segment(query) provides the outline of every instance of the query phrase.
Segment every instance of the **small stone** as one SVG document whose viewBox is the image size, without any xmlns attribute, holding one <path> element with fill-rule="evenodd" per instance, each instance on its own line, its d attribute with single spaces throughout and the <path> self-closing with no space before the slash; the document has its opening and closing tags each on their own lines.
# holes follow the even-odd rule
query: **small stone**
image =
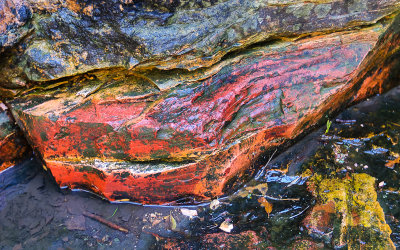
<svg viewBox="0 0 400 250">
<path fill-rule="evenodd" d="M 223 231 L 225 232 L 230 233 L 233 228 L 233 224 L 231 224 L 228 220 L 224 220 L 226 221 L 222 222 L 219 228 Z"/>
<path fill-rule="evenodd" d="M 219 200 L 216 199 L 214 200 L 210 203 L 210 209 L 213 210 L 217 209 L 220 205 L 220 204 Z"/>
<path fill-rule="evenodd" d="M 192 218 L 198 215 L 197 210 L 192 210 L 184 208 L 181 209 L 182 214 L 191 218 Z"/>
<path fill-rule="evenodd" d="M 105 242 L 109 240 L 109 235 L 105 235 L 102 239 L 103 242 Z"/>
</svg>

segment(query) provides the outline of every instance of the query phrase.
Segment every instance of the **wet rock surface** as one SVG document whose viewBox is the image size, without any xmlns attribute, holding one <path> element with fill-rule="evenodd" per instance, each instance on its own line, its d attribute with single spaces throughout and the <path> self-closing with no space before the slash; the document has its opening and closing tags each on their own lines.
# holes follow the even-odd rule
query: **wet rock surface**
<svg viewBox="0 0 400 250">
<path fill-rule="evenodd" d="M 399 147 L 398 140 L 399 136 L 398 115 L 399 106 L 398 101 L 399 87 L 381 97 L 376 97 L 347 110 L 337 117 L 329 132 L 323 138 L 324 146 L 317 150 L 313 159 L 303 166 L 303 169 L 312 172 L 314 180 L 319 177 L 320 181 L 314 181 L 314 191 L 321 205 L 316 205 L 305 223 L 311 235 L 317 238 L 326 240 L 335 246 L 344 245 L 339 241 L 344 240 L 348 246 L 353 248 L 364 247 L 392 249 L 399 246 L 398 209 L 395 200 L 399 198 L 399 186 L 398 161 Z M 388 239 L 390 233 L 394 246 Z M 343 209 L 347 211 L 337 212 Z"/>
<path fill-rule="evenodd" d="M 325 115 L 376 93 L 381 93 L 397 84 L 394 79 L 400 67 L 398 58 L 399 20 L 394 18 L 399 8 L 399 1 L 337 1 L 331 2 L 309 1 L 152 1 L 109 1 L 105 3 L 81 1 L 20 1 L 2 0 L 1 5 L 1 26 L 0 96 L 12 107 L 13 115 L 34 149 L 55 177 L 60 186 L 90 190 L 113 200 L 128 200 L 143 203 L 163 203 L 189 197 L 193 200 L 209 199 L 221 195 L 241 183 L 235 181 L 254 172 L 251 166 L 267 151 L 297 137 L 322 120 Z"/>
<path fill-rule="evenodd" d="M 124 1 L 115 0 L 105 2 L 89 1 L 20 1 L 2 0 L 2 19 L 0 29 L 2 38 L 1 47 L 6 48 L 21 41 L 16 58 L 12 59 L 13 64 L 18 65 L 16 74 L 27 80 L 40 81 L 52 80 L 98 69 L 114 67 L 130 69 L 156 67 L 162 69 L 171 69 L 180 68 L 189 70 L 210 66 L 221 59 L 228 52 L 240 49 L 255 43 L 277 38 L 307 35 L 311 33 L 338 31 L 364 25 L 368 25 L 394 13 L 399 7 L 399 2 L 395 0 L 381 1 L 348 1 L 342 0 L 331 2 L 309 1 L 240 1 L 236 0 L 220 1 Z M 26 34 L 26 29 L 31 31 L 29 36 L 21 40 Z M 2 81 L 11 81 L 5 74 Z"/>
<path fill-rule="evenodd" d="M 399 66 L 398 54 L 399 28 L 399 17 L 361 29 L 348 32 L 340 32 L 292 41 L 257 46 L 238 53 L 210 67 L 190 72 L 153 70 L 132 72 L 118 70 L 86 74 L 25 91 L 10 102 L 15 118 L 56 179 L 60 186 L 89 189 L 112 200 L 125 200 L 147 203 L 163 203 L 186 197 L 194 199 L 209 199 L 223 194 L 233 182 L 241 177 L 264 152 L 300 135 L 322 120 L 324 116 L 372 94 L 381 92 L 397 84 L 396 79 Z"/>
<path fill-rule="evenodd" d="M 28 144 L 22 132 L 16 125 L 7 106 L 0 101 L 0 172 L 7 168 L 14 165 L 17 162 L 25 157 L 25 153 L 30 151 Z"/>
<path fill-rule="evenodd" d="M 399 208 L 399 88 L 348 109 L 333 119 L 341 109 L 399 85 L 400 79 L 400 2 L 395 0 L 379 1 L 240 1 L 232 0 L 210 1 L 73 1 L 34 1 L 0 0 L 0 200 L 0 248 L 12 249 L 106 248 L 301 248 L 305 249 L 338 248 L 375 248 L 392 249 L 400 247 Z M 299 138 L 327 121 L 326 128 L 315 131 L 288 149 Z M 14 121 L 23 131 L 33 150 L 29 149 Z M 28 157 L 26 161 L 11 168 L 22 155 Z M 145 204 L 164 204 L 169 206 L 138 205 L 133 202 Z M 85 189 L 94 193 L 71 192 Z"/>
<path fill-rule="evenodd" d="M 332 249 L 336 246 L 373 247 L 378 243 L 386 249 L 391 246 L 400 247 L 398 202 L 399 198 L 398 164 L 400 125 L 399 117 L 400 88 L 398 87 L 385 94 L 378 96 L 350 108 L 335 117 L 328 117 L 333 122 L 328 131 L 325 126 L 307 136 L 278 156 L 271 153 L 264 156 L 268 164 L 245 186 L 233 195 L 196 206 L 146 206 L 130 204 L 112 204 L 95 196 L 81 192 L 60 191 L 51 177 L 37 160 L 32 159 L 7 170 L 0 175 L 0 246 L 7 249 L 14 247 L 29 249 L 85 248 L 90 247 L 109 249 L 155 248 L 178 247 L 182 249 L 208 247 L 212 248 L 231 247 L 318 249 Z M 316 178 L 322 183 L 344 182 L 343 188 L 351 187 L 352 195 L 345 199 L 334 199 L 333 203 L 327 200 L 339 193 L 327 185 L 319 185 L 320 191 L 314 189 L 314 195 L 307 189 L 316 183 Z M 126 234 L 83 216 L 84 211 L 93 213 L 130 230 Z M 349 201 L 357 204 L 350 214 L 348 224 L 343 222 L 343 207 L 335 204 Z M 362 217 L 356 215 L 369 210 L 356 210 L 361 200 L 367 205 L 374 205 L 372 214 L 379 212 L 380 216 Z M 324 212 L 314 218 L 318 224 L 313 223 L 323 234 L 310 233 L 310 217 L 323 210 Z M 341 238 L 341 228 L 355 224 L 361 227 L 354 230 L 347 230 L 347 236 Z M 262 197 L 273 205 L 269 215 L 260 202 Z M 230 227 L 220 227 L 224 223 L 232 226 L 230 233 L 223 231 Z M 381 234 L 376 225 L 386 229 Z M 374 218 L 378 218 L 380 222 L 375 224 Z M 387 238 L 390 230 L 391 241 Z M 357 178 L 366 181 L 356 182 Z M 371 220 L 372 225 L 365 224 Z"/>
</svg>

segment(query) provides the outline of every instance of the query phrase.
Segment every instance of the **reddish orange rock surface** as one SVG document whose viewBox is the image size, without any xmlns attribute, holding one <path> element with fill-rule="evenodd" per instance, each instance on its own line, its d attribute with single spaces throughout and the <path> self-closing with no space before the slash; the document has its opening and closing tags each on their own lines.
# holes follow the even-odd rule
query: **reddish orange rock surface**
<svg viewBox="0 0 400 250">
<path fill-rule="evenodd" d="M 294 42 L 281 42 L 268 46 L 255 47 L 228 58 L 208 68 L 178 74 L 172 71 L 160 72 L 156 70 L 133 73 L 121 71 L 95 72 L 82 77 L 77 77 L 53 88 L 35 90 L 11 102 L 15 116 L 36 150 L 40 153 L 59 185 L 68 187 L 89 189 L 112 200 L 128 199 L 135 202 L 152 203 L 162 203 L 189 196 L 206 199 L 224 194 L 227 184 L 247 170 L 263 152 L 301 134 L 325 116 L 352 101 L 359 100 L 356 94 L 366 96 L 380 91 L 365 85 L 365 79 L 373 83 L 369 76 L 376 66 L 375 53 L 384 46 L 397 52 L 398 31 L 392 27 L 378 42 L 378 37 L 386 29 L 379 24 L 359 31 L 342 32 L 302 39 Z M 392 60 L 393 53 L 382 55 L 380 60 Z M 387 65 L 385 72 L 392 72 L 394 63 Z"/>
</svg>

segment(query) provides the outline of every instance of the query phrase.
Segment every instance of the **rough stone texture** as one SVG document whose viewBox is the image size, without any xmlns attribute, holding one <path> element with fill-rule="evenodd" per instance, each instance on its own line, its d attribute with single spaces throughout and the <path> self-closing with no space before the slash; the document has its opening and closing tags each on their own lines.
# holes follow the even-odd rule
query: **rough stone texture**
<svg viewBox="0 0 400 250">
<path fill-rule="evenodd" d="M 10 103 L 13 113 L 32 146 L 37 151 L 60 185 L 91 190 L 112 200 L 126 199 L 146 203 L 162 203 L 189 196 L 204 199 L 222 195 L 234 179 L 239 177 L 267 150 L 303 133 L 327 115 L 346 105 L 388 88 L 398 71 L 399 18 L 392 24 L 392 15 L 399 7 L 399 1 L 390 0 L 382 1 L 199 1 L 192 5 L 191 1 L 165 1 L 120 2 L 115 0 L 102 4 L 73 1 L 31 1 L 27 3 L 32 11 L 32 18 L 17 27 L 17 31 L 32 24 L 33 31 L 3 55 L 4 60 L 0 64 L 0 91 L 3 97 L 16 97 Z M 4 22 L 13 23 L 15 18 L 9 18 Z"/>
<path fill-rule="evenodd" d="M 32 16 L 31 10 L 27 2 L 16 0 L 0 0 L 0 53 L 6 49 L 10 48 L 20 41 L 23 37 L 27 35 L 29 31 L 32 26 L 29 22 Z"/>
<path fill-rule="evenodd" d="M 18 127 L 15 125 L 13 120 L 10 116 L 8 108 L 0 100 L 0 171 L 2 171 L 13 165 L 15 161 L 20 159 L 28 149 L 27 143 Z"/>
<path fill-rule="evenodd" d="M 314 250 L 325 249 L 323 244 L 321 243 L 314 242 L 310 240 L 297 240 L 291 247 L 291 249 L 296 250 Z"/>
<path fill-rule="evenodd" d="M 16 74 L 28 80 L 41 81 L 51 80 L 108 67 L 118 67 L 127 69 L 156 67 L 162 69 L 180 68 L 190 70 L 210 66 L 221 59 L 227 52 L 239 49 L 258 42 L 284 37 L 302 36 L 312 33 L 336 31 L 373 23 L 395 12 L 400 5 L 398 0 L 378 1 L 374 0 L 296 1 L 242 1 L 238 0 L 216 1 L 211 0 L 197 1 L 162 1 L 158 0 L 136 1 L 115 0 L 102 2 L 94 1 L 54 0 L 29 1 L 22 3 L 17 0 L 3 0 L 3 15 L 8 17 L 1 21 L 0 32 L 3 41 L 0 45 L 4 47 L 13 44 L 24 34 L 27 27 L 33 27 L 33 32 L 23 44 L 17 57 L 13 58 L 12 64 L 18 66 Z M 13 77 L 2 76 L 4 82 L 12 82 Z"/>
<path fill-rule="evenodd" d="M 336 178 L 322 178 L 321 176 L 315 175 L 309 185 L 314 195 L 318 200 L 319 204 L 313 208 L 309 216 L 304 220 L 304 224 L 310 235 L 316 238 L 332 244 L 332 247 L 342 247 L 346 246 L 350 249 L 396 249 L 390 237 L 391 230 L 385 219 L 383 210 L 377 200 L 377 194 L 375 190 L 375 178 L 363 173 L 361 174 L 353 174 L 347 178 L 342 179 Z"/>
<path fill-rule="evenodd" d="M 121 71 L 92 74 L 77 78 L 45 88 L 37 88 L 11 102 L 15 116 L 36 150 L 41 154 L 47 166 L 61 186 L 90 189 L 112 200 L 126 199 L 142 202 L 164 202 L 187 196 L 203 198 L 221 195 L 232 177 L 237 177 L 255 161 L 259 155 L 267 149 L 295 137 L 314 124 L 325 114 L 334 111 L 360 91 L 359 77 L 373 61 L 360 63 L 372 48 L 385 28 L 379 25 L 357 31 L 333 33 L 292 42 L 285 42 L 253 48 L 225 60 L 209 68 L 183 74 L 154 71 L 133 74 Z M 158 90 L 156 86 L 164 84 L 172 87 Z"/>
<path fill-rule="evenodd" d="M 312 237 L 321 240 L 327 244 L 331 244 L 332 240 L 334 228 L 335 208 L 335 202 L 331 201 L 326 201 L 322 204 L 318 204 L 313 207 L 311 213 L 303 222 L 303 223 L 308 231 L 308 234 Z"/>
</svg>

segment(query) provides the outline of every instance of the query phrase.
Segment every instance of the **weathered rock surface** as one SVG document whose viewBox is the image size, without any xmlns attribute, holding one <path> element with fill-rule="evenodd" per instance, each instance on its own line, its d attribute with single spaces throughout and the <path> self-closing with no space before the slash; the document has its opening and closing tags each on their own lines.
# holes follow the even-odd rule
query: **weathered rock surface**
<svg viewBox="0 0 400 250">
<path fill-rule="evenodd" d="M 3 97 L 16 97 L 9 101 L 14 116 L 33 147 L 37 151 L 60 185 L 91 190 L 112 200 L 128 200 L 146 203 L 162 203 L 189 196 L 204 199 L 222 195 L 234 180 L 240 177 L 265 151 L 300 135 L 324 117 L 344 106 L 390 87 L 399 70 L 399 17 L 394 22 L 391 15 L 399 9 L 400 1 L 337 1 L 331 2 L 311 1 L 200 1 L 195 3 L 176 1 L 119 2 L 115 0 L 104 5 L 71 1 L 44 2 L 27 2 L 31 16 L 22 22 L 16 14 L 4 20 L 5 28 L 0 34 L 8 38 L 12 34 L 20 34 L 2 44 L 3 48 L 14 45 L 3 54 L 4 59 L 0 64 L 0 91 Z"/>
<path fill-rule="evenodd" d="M 12 82 L 15 73 L 26 80 L 42 81 L 51 80 L 104 68 L 115 67 L 130 69 L 156 67 L 162 69 L 171 69 L 180 68 L 190 70 L 209 66 L 218 61 L 227 53 L 258 42 L 283 37 L 305 36 L 311 33 L 336 31 L 373 23 L 395 12 L 400 6 L 399 0 L 388 0 L 384 1 L 366 0 L 304 1 L 300 0 L 288 1 L 241 1 L 237 0 L 171 1 L 130 1 L 116 0 L 103 2 L 91 1 L 34 1 L 2 0 L 4 19 L 0 22 L 1 47 L 8 47 L 27 34 L 27 30 L 32 30 L 31 35 L 23 41 L 19 54 L 11 60 L 13 65 L 18 65 L 12 77 L 2 76 L 2 82 Z"/>
<path fill-rule="evenodd" d="M 323 240 L 327 243 L 331 243 L 333 247 L 348 247 L 348 249 L 364 248 L 369 249 L 396 249 L 390 237 L 391 231 L 390 227 L 386 223 L 383 210 L 377 199 L 377 194 L 375 190 L 375 178 L 363 173 L 361 174 L 353 174 L 344 179 L 336 178 L 324 178 L 316 174 L 310 184 L 310 188 L 320 204 L 314 207 L 309 216 L 303 221 L 311 236 Z"/>
<path fill-rule="evenodd" d="M 246 169 L 268 148 L 282 144 L 285 140 L 294 138 L 319 120 L 326 114 L 335 110 L 347 101 L 351 101 L 356 93 L 373 94 L 362 83 L 375 61 L 368 61 L 384 42 L 386 48 L 387 33 L 374 47 L 385 28 L 381 24 L 351 32 L 341 32 L 304 39 L 253 48 L 220 62 L 212 67 L 191 72 L 170 71 L 164 72 L 155 70 L 135 73 L 120 71 L 100 72 L 74 78 L 42 88 L 34 89 L 11 102 L 15 116 L 36 150 L 41 154 L 47 166 L 61 186 L 90 189 L 112 200 L 128 199 L 141 202 L 164 202 L 187 196 L 204 198 L 222 195 L 227 184 Z M 397 49 L 395 30 L 391 28 L 392 50 Z M 170 87 L 158 88 L 165 85 Z"/>
<path fill-rule="evenodd" d="M 13 165 L 17 160 L 21 159 L 24 154 L 28 149 L 28 145 L 22 133 L 16 125 L 10 115 L 8 108 L 0 100 L 0 171 L 2 171 Z"/>
<path fill-rule="evenodd" d="M 18 42 L 25 36 L 27 35 L 29 31 L 32 26 L 29 22 L 32 17 L 32 13 L 30 7 L 26 2 L 22 1 L 1 0 L 0 3 L 0 53 L 7 49 L 12 47 Z"/>
</svg>

